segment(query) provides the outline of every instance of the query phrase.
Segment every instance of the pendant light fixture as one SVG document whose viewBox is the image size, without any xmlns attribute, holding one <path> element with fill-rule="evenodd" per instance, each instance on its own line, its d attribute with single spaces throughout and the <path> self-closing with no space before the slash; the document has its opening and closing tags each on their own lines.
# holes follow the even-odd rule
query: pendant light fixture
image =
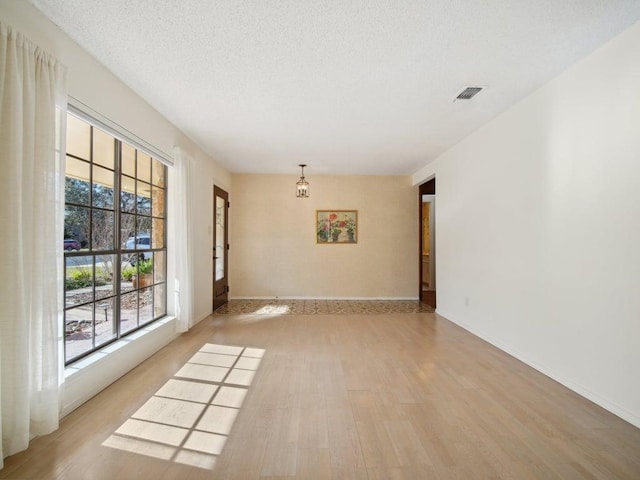
<svg viewBox="0 0 640 480">
<path fill-rule="evenodd" d="M 308 165 L 304 164 L 298 164 L 301 168 L 301 175 L 300 180 L 296 183 L 297 189 L 297 198 L 309 198 L 309 183 L 305 180 L 304 173 L 304 168 Z"/>
</svg>

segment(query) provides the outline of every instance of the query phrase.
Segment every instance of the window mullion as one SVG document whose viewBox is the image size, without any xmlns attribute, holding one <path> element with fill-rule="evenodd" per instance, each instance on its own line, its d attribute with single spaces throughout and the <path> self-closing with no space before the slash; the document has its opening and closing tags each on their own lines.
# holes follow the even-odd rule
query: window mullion
<svg viewBox="0 0 640 480">
<path fill-rule="evenodd" d="M 121 276 L 122 256 L 121 233 L 120 229 L 121 223 L 121 210 L 120 206 L 121 198 L 121 151 L 122 141 L 115 139 L 116 142 L 114 164 L 115 168 L 114 191 L 114 204 L 114 238 L 116 253 L 116 264 L 114 267 L 114 274 L 115 280 L 114 285 L 116 296 L 114 311 L 114 322 L 116 338 L 120 338 L 121 334 L 120 322 L 121 302 Z"/>
<path fill-rule="evenodd" d="M 94 242 L 94 226 L 93 222 L 94 214 L 94 172 L 94 128 L 90 127 L 89 159 L 90 163 L 89 178 L 89 248 L 91 256 L 92 288 L 92 304 L 91 308 L 92 328 L 92 350 L 95 350 L 96 346 L 96 311 L 95 307 L 97 282 L 96 275 L 96 258 Z"/>
</svg>

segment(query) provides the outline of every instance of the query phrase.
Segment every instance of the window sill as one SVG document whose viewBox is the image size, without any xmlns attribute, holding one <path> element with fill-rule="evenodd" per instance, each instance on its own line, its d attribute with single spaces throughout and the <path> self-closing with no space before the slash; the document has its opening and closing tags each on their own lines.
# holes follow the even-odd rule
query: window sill
<svg viewBox="0 0 640 480">
<path fill-rule="evenodd" d="M 167 316 L 93 353 L 65 368 L 64 373 L 64 379 L 61 417 L 65 416 L 162 348 L 178 336 L 175 326 L 175 317 Z"/>
</svg>

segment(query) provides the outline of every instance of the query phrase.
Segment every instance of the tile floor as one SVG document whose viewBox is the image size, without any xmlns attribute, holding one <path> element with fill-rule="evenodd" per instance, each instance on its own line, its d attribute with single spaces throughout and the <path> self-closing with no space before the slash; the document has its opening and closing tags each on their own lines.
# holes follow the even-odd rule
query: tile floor
<svg viewBox="0 0 640 480">
<path fill-rule="evenodd" d="M 241 300 L 232 300 L 215 311 L 214 315 L 244 314 L 273 315 L 293 314 L 302 315 L 309 315 L 362 314 L 424 313 L 434 313 L 434 308 L 417 300 L 320 300 L 316 299 L 304 300 L 289 300 L 283 299 L 273 300 L 243 299 Z"/>
</svg>

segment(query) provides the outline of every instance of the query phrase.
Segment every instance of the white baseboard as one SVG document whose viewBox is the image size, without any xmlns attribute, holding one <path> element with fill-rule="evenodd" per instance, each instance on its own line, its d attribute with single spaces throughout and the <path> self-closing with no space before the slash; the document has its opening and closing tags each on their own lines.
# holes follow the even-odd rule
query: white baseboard
<svg viewBox="0 0 640 480">
<path fill-rule="evenodd" d="M 571 390 L 624 420 L 637 427 L 640 428 L 640 417 L 608 399 L 603 397 L 584 386 L 574 381 L 556 373 L 554 369 L 540 363 L 529 358 L 521 352 L 509 346 L 505 345 L 483 331 L 455 318 L 454 316 L 436 309 L 436 313 L 441 316 L 501 350 L 521 361 L 527 365 Z"/>
<path fill-rule="evenodd" d="M 333 297 L 311 296 L 280 296 L 276 297 L 270 296 L 252 296 L 248 297 L 242 296 L 230 297 L 230 300 L 305 300 L 342 300 L 347 301 L 351 300 L 360 301 L 396 301 L 419 300 L 418 296 L 412 297 Z"/>
<path fill-rule="evenodd" d="M 196 326 L 199 323 L 209 317 L 213 314 L 213 311 L 211 311 L 203 315 L 199 318 L 192 324 L 191 323 L 190 328 L 192 328 Z"/>
</svg>

